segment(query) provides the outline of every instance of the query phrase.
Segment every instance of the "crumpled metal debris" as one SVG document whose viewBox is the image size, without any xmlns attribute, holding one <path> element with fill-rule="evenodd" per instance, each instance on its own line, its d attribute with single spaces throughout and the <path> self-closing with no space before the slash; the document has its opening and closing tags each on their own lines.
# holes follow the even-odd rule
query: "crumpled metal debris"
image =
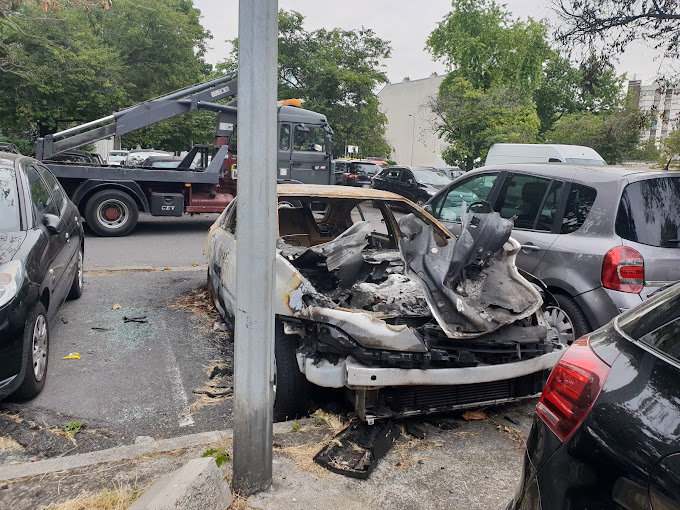
<svg viewBox="0 0 680 510">
<path fill-rule="evenodd" d="M 469 338 L 479 336 L 529 316 L 539 309 L 542 301 L 539 293 L 532 285 L 520 276 L 514 261 L 520 245 L 510 237 L 512 222 L 501 217 L 497 212 L 468 214 L 464 215 L 461 233 L 457 239 L 452 239 L 444 246 L 439 245 L 431 227 L 412 214 L 402 217 L 398 224 L 404 236 L 399 243 L 400 252 L 405 263 L 405 274 L 423 284 L 427 300 L 435 318 L 449 338 Z"/>
</svg>

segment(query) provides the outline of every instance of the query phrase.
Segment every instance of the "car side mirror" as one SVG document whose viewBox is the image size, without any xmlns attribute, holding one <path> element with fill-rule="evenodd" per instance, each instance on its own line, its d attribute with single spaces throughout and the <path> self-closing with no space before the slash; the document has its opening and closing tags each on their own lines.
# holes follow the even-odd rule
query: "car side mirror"
<svg viewBox="0 0 680 510">
<path fill-rule="evenodd" d="M 43 222 L 48 232 L 52 235 L 57 235 L 60 233 L 58 229 L 59 221 L 60 221 L 58 216 L 49 213 L 43 215 Z"/>
<path fill-rule="evenodd" d="M 412 179 L 408 179 L 406 182 L 406 183 L 411 185 L 415 184 L 415 181 Z"/>
</svg>

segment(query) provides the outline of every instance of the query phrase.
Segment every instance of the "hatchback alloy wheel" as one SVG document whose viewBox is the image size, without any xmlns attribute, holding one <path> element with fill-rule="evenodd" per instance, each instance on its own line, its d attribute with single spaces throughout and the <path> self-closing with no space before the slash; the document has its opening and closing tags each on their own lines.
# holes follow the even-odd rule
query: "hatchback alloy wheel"
<svg viewBox="0 0 680 510">
<path fill-rule="evenodd" d="M 34 377 L 37 382 L 41 381 L 45 375 L 47 366 L 48 342 L 47 324 L 44 316 L 41 313 L 36 319 L 34 325 L 32 337 L 32 361 Z"/>
<path fill-rule="evenodd" d="M 564 310 L 555 306 L 549 306 L 544 309 L 544 317 L 550 328 L 559 337 L 559 342 L 565 345 L 570 345 L 575 339 L 574 327 L 570 318 Z"/>
</svg>

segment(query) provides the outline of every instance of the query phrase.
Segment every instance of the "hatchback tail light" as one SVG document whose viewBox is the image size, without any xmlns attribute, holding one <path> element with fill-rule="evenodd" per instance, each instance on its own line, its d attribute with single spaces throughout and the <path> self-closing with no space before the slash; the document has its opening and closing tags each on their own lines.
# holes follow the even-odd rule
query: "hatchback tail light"
<svg viewBox="0 0 680 510">
<path fill-rule="evenodd" d="M 358 180 L 359 178 L 360 177 L 356 174 L 348 173 L 345 174 L 346 179 L 351 180 Z"/>
<path fill-rule="evenodd" d="M 552 372 L 538 402 L 536 410 L 537 414 L 558 437 L 563 442 L 567 440 L 579 426 L 590 411 L 601 391 L 611 368 L 596 355 L 589 345 L 589 336 L 584 336 L 573 343 L 562 356 Z"/>
<path fill-rule="evenodd" d="M 641 292 L 644 286 L 644 260 L 641 254 L 636 250 L 632 248 L 624 246 L 619 246 L 612 249 L 605 255 L 602 266 L 602 273 L 601 277 L 603 286 L 609 289 L 626 292 L 635 293 Z"/>
</svg>

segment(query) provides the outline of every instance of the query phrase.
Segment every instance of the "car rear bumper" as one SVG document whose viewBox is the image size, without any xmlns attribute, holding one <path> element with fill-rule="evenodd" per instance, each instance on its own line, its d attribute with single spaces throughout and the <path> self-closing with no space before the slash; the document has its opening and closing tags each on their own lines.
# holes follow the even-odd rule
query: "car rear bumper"
<svg viewBox="0 0 680 510">
<path fill-rule="evenodd" d="M 370 367 L 358 362 L 349 356 L 333 364 L 324 359 L 320 360 L 308 357 L 303 353 L 297 353 L 298 367 L 308 380 L 315 385 L 324 387 L 358 389 L 374 389 L 384 387 L 423 386 L 454 386 L 487 383 L 513 379 L 551 369 L 563 354 L 564 346 L 558 345 L 554 352 L 526 360 L 494 365 L 481 365 L 473 367 L 414 369 Z"/>
</svg>

